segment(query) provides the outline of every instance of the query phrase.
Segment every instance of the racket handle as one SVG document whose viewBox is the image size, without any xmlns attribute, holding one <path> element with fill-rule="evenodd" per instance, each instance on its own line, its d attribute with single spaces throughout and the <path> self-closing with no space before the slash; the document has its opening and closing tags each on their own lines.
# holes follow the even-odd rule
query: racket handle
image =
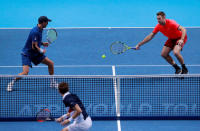
<svg viewBox="0 0 200 131">
<path fill-rule="evenodd" d="M 129 47 L 129 49 L 137 50 L 136 49 L 136 47 Z"/>
<path fill-rule="evenodd" d="M 130 48 L 136 50 L 136 47 L 132 47 Z"/>
</svg>

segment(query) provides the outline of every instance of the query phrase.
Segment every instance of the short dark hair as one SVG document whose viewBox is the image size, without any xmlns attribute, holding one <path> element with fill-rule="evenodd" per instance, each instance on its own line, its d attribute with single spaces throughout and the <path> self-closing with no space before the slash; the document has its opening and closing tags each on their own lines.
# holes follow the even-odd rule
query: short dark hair
<svg viewBox="0 0 200 131">
<path fill-rule="evenodd" d="M 69 91 L 69 87 L 68 83 L 62 82 L 60 83 L 59 84 L 58 88 L 60 93 L 63 94 L 64 94 Z"/>
<path fill-rule="evenodd" d="M 157 16 L 160 15 L 164 17 L 165 16 L 166 16 L 164 12 L 163 11 L 159 11 L 157 14 Z"/>
</svg>

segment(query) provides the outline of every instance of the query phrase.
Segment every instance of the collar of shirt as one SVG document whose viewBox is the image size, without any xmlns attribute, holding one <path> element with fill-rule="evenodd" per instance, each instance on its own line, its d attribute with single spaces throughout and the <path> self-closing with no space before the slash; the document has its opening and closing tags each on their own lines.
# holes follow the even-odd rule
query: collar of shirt
<svg viewBox="0 0 200 131">
<path fill-rule="evenodd" d="M 63 99 L 68 95 L 71 93 L 69 92 L 68 92 L 63 95 Z"/>
<path fill-rule="evenodd" d="M 36 26 L 40 32 L 43 32 L 43 29 L 40 29 L 37 23 L 37 26 Z"/>
</svg>

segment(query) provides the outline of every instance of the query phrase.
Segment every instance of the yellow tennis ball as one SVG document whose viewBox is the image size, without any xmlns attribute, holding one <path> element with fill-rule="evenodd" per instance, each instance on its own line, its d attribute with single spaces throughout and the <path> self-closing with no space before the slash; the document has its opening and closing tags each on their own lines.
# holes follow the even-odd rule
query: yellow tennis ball
<svg viewBox="0 0 200 131">
<path fill-rule="evenodd" d="M 101 57 L 104 59 L 105 57 L 106 59 L 106 55 L 104 53 Z"/>
</svg>

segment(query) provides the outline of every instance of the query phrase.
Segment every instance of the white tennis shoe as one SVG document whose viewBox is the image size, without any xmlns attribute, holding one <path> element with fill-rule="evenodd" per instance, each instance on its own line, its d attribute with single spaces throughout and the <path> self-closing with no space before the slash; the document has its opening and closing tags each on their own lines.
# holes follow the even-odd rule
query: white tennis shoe
<svg viewBox="0 0 200 131">
<path fill-rule="evenodd" d="M 8 84 L 7 89 L 7 91 L 10 92 L 14 89 L 13 88 L 15 80 L 13 80 Z"/>
</svg>

